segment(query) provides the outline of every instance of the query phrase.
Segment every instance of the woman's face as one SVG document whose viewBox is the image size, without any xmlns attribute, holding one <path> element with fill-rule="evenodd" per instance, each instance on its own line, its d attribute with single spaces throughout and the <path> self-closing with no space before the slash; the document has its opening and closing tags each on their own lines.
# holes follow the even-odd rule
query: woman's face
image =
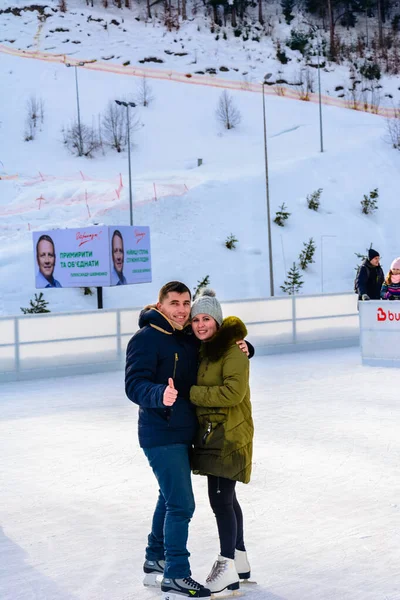
<svg viewBox="0 0 400 600">
<path fill-rule="evenodd" d="M 392 269 L 392 274 L 395 275 L 400 275 L 400 269 Z"/>
<path fill-rule="evenodd" d="M 197 314 L 192 320 L 192 326 L 194 333 L 199 340 L 203 341 L 207 341 L 213 337 L 217 330 L 217 324 L 215 320 L 210 315 L 204 314 Z"/>
</svg>

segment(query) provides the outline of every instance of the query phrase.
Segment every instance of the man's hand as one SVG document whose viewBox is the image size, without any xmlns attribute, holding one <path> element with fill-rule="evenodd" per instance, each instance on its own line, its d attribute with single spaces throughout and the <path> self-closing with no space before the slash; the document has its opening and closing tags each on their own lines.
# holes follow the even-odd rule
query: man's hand
<svg viewBox="0 0 400 600">
<path fill-rule="evenodd" d="M 247 344 L 244 340 L 240 340 L 236 342 L 236 343 L 242 351 L 243 352 L 248 356 L 249 356 L 249 352 Z"/>
<path fill-rule="evenodd" d="M 369 301 L 370 299 L 370 298 L 367 294 L 363 294 L 362 296 L 362 300 L 365 301 Z"/>
<path fill-rule="evenodd" d="M 165 389 L 163 396 L 163 404 L 168 407 L 172 406 L 175 402 L 178 394 L 178 392 L 174 387 L 174 382 L 172 378 L 169 378 L 168 382 L 168 386 Z"/>
</svg>

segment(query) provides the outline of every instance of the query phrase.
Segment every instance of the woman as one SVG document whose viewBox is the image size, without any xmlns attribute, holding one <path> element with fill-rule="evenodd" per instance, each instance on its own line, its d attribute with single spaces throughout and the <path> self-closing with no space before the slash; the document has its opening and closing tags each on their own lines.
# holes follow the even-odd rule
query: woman
<svg viewBox="0 0 400 600">
<path fill-rule="evenodd" d="M 252 455 L 252 443 L 254 431 L 251 410 L 249 383 L 249 359 L 235 343 L 239 340 L 243 340 L 247 333 L 246 327 L 240 319 L 231 316 L 223 321 L 222 310 L 213 290 L 206 290 L 194 301 L 191 312 L 193 333 L 202 341 L 197 385 L 190 388 L 190 400 L 196 407 L 199 429 L 195 442 L 192 467 L 194 473 L 207 475 L 209 500 L 216 518 L 220 541 L 220 553 L 207 579 L 206 585 L 213 594 L 225 589 L 234 590 L 239 588 L 239 579 L 247 579 L 251 576 L 243 536 L 243 515 L 235 493 L 236 481 L 246 483 L 250 481 Z"/>
<path fill-rule="evenodd" d="M 381 298 L 391 300 L 400 300 L 400 257 L 394 260 L 391 265 L 388 273 L 382 286 L 381 291 Z"/>
</svg>

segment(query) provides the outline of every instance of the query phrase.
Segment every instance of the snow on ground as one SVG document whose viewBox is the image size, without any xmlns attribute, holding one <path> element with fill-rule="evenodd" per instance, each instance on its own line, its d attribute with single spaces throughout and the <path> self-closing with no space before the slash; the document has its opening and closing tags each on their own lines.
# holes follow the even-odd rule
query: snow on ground
<svg viewBox="0 0 400 600">
<path fill-rule="evenodd" d="M 136 133 L 132 159 L 134 223 L 152 227 L 153 283 L 124 289 L 105 289 L 104 307 L 140 306 L 155 298 L 159 288 L 167 279 L 182 279 L 192 288 L 207 274 L 222 300 L 267 296 L 269 288 L 261 95 L 243 91 L 234 96 L 243 118 L 237 130 L 224 132 L 215 121 L 215 109 L 221 92 L 217 89 L 151 80 L 155 100 L 151 107 L 136 110 L 142 125 Z M 382 255 L 385 268 L 399 252 L 395 225 L 397 214 L 397 182 L 400 157 L 385 141 L 385 121 L 377 116 L 324 106 L 325 153 L 319 153 L 318 105 L 271 96 L 266 97 L 272 219 L 283 201 L 291 214 L 285 229 L 272 224 L 275 279 L 278 295 L 286 273 L 312 236 L 317 246 L 315 262 L 304 275 L 304 294 L 352 290 L 357 252 L 363 252 L 372 242 Z M 74 119 L 76 108 L 72 69 L 4 55 L 0 56 L 0 73 L 14 102 L 6 104 L 6 118 L 1 124 L 0 155 L 5 173 L 18 175 L 17 179 L 0 181 L 0 279 L 5 282 L 0 291 L 0 314 L 18 314 L 21 306 L 27 306 L 35 291 L 31 231 L 63 226 L 80 227 L 94 223 L 119 225 L 129 223 L 127 156 L 110 151 L 91 160 L 72 157 L 62 145 L 61 127 Z M 82 70 L 79 74 L 82 121 L 87 122 L 104 110 L 110 99 L 133 96 L 137 82 L 134 78 Z M 26 101 L 33 92 L 45 100 L 45 122 L 35 141 L 27 143 L 22 140 Z M 95 299 L 84 297 L 79 290 L 48 290 L 44 293 L 52 311 L 95 308 Z M 362 216 L 359 204 L 364 194 L 377 187 L 379 191 L 379 209 L 374 216 Z M 307 210 L 306 195 L 323 187 L 320 212 Z M 230 233 L 239 239 L 237 250 L 230 252 L 223 245 Z M 116 193 L 121 172 L 124 185 L 118 200 Z M 196 168 L 199 156 L 205 164 Z M 154 201 L 154 183 L 158 197 Z"/>
<path fill-rule="evenodd" d="M 252 397 L 256 430 L 253 479 L 248 486 L 239 485 L 238 493 L 244 510 L 247 547 L 257 585 L 246 593 L 255 600 L 400 600 L 400 507 L 398 493 L 400 408 L 396 382 L 385 369 L 361 367 L 358 349 L 253 358 L 252 362 Z M 0 513 L 0 596 L 2 600 L 152 600 L 160 596 L 141 587 L 143 551 L 157 488 L 136 439 L 136 407 L 124 397 L 122 372 L 110 374 L 0 385 Z M 189 545 L 194 576 L 204 580 L 218 550 L 216 528 L 208 503 L 204 478 L 196 476 L 194 480 L 197 509 L 191 525 Z"/>
</svg>

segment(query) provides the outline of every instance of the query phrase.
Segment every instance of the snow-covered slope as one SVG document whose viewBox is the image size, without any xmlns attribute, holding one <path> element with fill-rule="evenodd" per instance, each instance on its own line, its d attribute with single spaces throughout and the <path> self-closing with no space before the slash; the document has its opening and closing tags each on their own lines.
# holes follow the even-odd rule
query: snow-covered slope
<svg viewBox="0 0 400 600">
<path fill-rule="evenodd" d="M 221 89 L 148 79 L 155 99 L 149 107 L 134 109 L 141 125 L 135 133 L 132 156 L 134 223 L 151 226 L 154 279 L 152 284 L 105 291 L 105 306 L 140 305 L 154 298 L 161 283 L 176 277 L 192 287 L 207 274 L 221 299 L 267 296 L 269 292 L 262 107 L 261 94 L 244 91 L 231 92 L 243 118 L 239 126 L 230 132 L 223 129 L 214 116 Z M 284 229 L 272 224 L 276 294 L 294 260 L 311 236 L 317 245 L 315 261 L 304 274 L 303 293 L 351 290 L 357 253 L 362 251 L 372 243 L 382 254 L 384 268 L 399 254 L 395 226 L 400 155 L 386 143 L 385 120 L 377 116 L 331 107 L 323 107 L 325 153 L 320 153 L 318 105 L 273 96 L 266 97 L 271 208 L 273 217 L 283 201 L 291 214 Z M 31 230 L 79 226 L 96 223 L 129 224 L 127 156 L 110 150 L 91 159 L 71 157 L 62 142 L 61 128 L 76 118 L 75 71 L 64 66 L 0 54 L 0 78 L 7 93 L 0 98 L 0 174 L 16 178 L 0 180 L 0 314 L 18 313 L 35 293 Z M 50 33 L 60 15 L 48 19 L 38 34 L 36 13 L 24 13 L 22 17 L 0 14 L 3 32 L 1 42 L 46 50 L 55 53 L 68 51 L 74 59 L 104 58 L 113 55 L 113 61 L 138 60 L 174 45 L 184 53 L 189 36 L 193 46 L 186 57 L 163 54 L 166 62 L 156 67 L 181 69 L 186 72 L 189 59 L 205 47 L 201 67 L 227 63 L 226 57 L 216 52 L 212 35 L 198 32 L 194 21 L 174 34 L 125 16 L 123 26 L 109 25 L 107 31 L 86 18 L 96 11 L 80 8 L 64 15 L 71 32 Z M 134 98 L 139 80 L 135 77 L 83 70 L 78 70 L 81 117 L 84 124 L 97 124 L 109 101 L 118 98 Z M 267 71 L 277 72 L 277 62 L 249 60 L 250 45 L 245 52 L 237 40 L 217 46 L 231 52 L 233 64 L 239 71 L 230 71 L 225 76 L 242 78 L 246 61 L 257 65 L 255 80 Z M 34 141 L 23 142 L 26 102 L 33 93 L 45 103 L 44 125 Z M 84 297 L 79 290 L 46 290 L 52 311 L 95 307 L 95 299 Z M 361 215 L 360 200 L 373 188 L 379 188 L 379 210 L 372 216 Z M 319 213 L 308 210 L 305 197 L 318 188 L 323 188 Z M 236 251 L 225 249 L 224 240 L 232 233 L 239 239 Z M 85 36 L 87 44 L 62 43 L 68 34 L 70 40 Z M 322 74 L 339 82 L 342 72 Z M 134 33 L 126 42 L 123 27 Z M 203 158 L 203 166 L 197 167 L 197 158 Z M 258 52 L 266 47 L 254 42 Z M 121 172 L 123 187 L 118 197 Z"/>
</svg>

